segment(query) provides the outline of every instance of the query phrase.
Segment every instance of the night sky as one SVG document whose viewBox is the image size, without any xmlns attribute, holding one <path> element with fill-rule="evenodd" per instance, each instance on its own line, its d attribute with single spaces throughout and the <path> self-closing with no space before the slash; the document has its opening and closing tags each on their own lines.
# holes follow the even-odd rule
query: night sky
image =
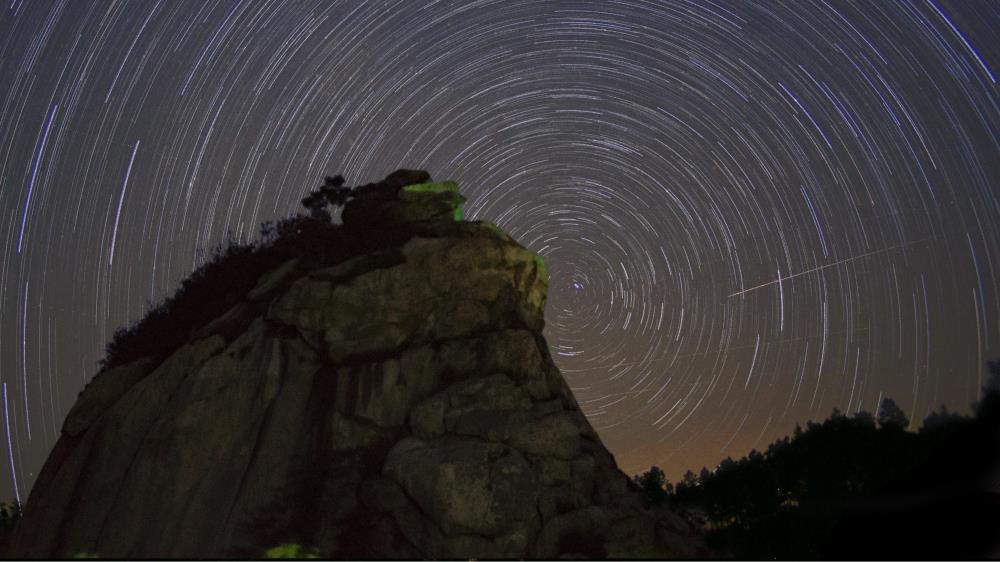
<svg viewBox="0 0 1000 562">
<path fill-rule="evenodd" d="M 377 180 L 399 167 L 425 169 L 437 180 L 456 180 L 467 197 L 466 218 L 493 221 L 546 260 L 550 273 L 546 338 L 582 408 L 627 474 L 659 464 L 670 477 L 758 448 L 833 410 L 874 412 L 883 396 L 891 396 L 914 421 L 942 405 L 966 413 L 981 384 L 984 361 L 1000 355 L 1000 47 L 1000 3 L 990 0 L 830 1 L 666 0 L 379 2 L 308 0 L 6 0 L 0 9 L 0 372 L 4 426 L 0 499 L 25 499 L 77 394 L 92 376 L 111 334 L 166 297 L 226 235 L 248 242 L 262 221 L 286 217 L 324 176 L 342 173 L 350 186 Z"/>
</svg>

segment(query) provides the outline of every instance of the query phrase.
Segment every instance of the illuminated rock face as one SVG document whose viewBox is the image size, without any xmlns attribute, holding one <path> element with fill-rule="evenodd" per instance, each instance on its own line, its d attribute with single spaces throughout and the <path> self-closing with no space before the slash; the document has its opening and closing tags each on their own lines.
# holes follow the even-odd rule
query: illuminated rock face
<svg viewBox="0 0 1000 562">
<path fill-rule="evenodd" d="M 460 207 L 466 200 L 459 192 L 456 182 L 429 182 L 430 176 L 425 171 L 399 170 L 381 181 L 356 188 L 354 197 L 345 207 L 342 215 L 345 226 L 357 229 L 381 228 L 389 225 L 396 226 L 400 225 L 433 226 L 461 220 L 462 216 Z"/>
<path fill-rule="evenodd" d="M 627 557 L 682 557 L 704 553 L 692 529 L 674 514 L 644 510 L 638 490 L 619 469 L 582 412 L 550 356 L 542 332 L 547 279 L 542 261 L 494 226 L 453 220 L 460 198 L 453 183 L 433 184 L 424 172 L 402 171 L 363 191 L 347 220 L 411 219 L 420 231 L 403 244 L 309 271 L 294 259 L 265 275 L 230 312 L 192 331 L 191 340 L 160 364 L 144 359 L 100 373 L 79 397 L 29 499 L 9 555 L 16 557 L 69 557 L 82 552 L 122 558 L 260 557 L 269 548 L 292 542 L 331 558 L 551 558 L 563 555 Z"/>
</svg>

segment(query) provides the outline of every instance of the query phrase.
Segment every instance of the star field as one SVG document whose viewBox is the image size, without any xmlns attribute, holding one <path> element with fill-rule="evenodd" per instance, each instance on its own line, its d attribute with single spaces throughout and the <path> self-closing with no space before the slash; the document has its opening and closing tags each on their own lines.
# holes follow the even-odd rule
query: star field
<svg viewBox="0 0 1000 562">
<path fill-rule="evenodd" d="M 809 419 L 824 419 L 833 409 L 873 411 L 889 395 L 917 422 L 941 404 L 963 413 L 978 396 L 983 362 L 1000 354 L 1000 50 L 996 46 L 1000 4 L 986 0 L 811 1 L 689 0 L 498 1 L 154 0 L 7 0 L 0 9 L 0 373 L 3 414 L 3 497 L 24 501 L 77 394 L 91 377 L 113 331 L 137 320 L 205 259 L 206 250 L 226 239 L 251 240 L 260 222 L 288 216 L 325 175 L 342 173 L 350 184 L 367 183 L 401 167 L 429 170 L 436 180 L 456 180 L 467 197 L 466 218 L 492 221 L 545 258 L 550 274 L 546 332 L 552 354 L 592 423 L 627 474 L 659 464 L 669 477 L 762 447 Z"/>
</svg>

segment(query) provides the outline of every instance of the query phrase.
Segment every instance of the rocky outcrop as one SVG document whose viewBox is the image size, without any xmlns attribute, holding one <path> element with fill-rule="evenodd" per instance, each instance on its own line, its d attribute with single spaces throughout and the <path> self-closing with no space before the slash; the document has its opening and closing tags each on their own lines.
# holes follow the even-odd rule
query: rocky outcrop
<svg viewBox="0 0 1000 562">
<path fill-rule="evenodd" d="M 382 182 L 363 187 L 344 210 L 345 228 L 361 229 L 365 224 L 409 223 L 417 234 L 401 244 L 311 271 L 294 259 L 267 274 L 228 313 L 193 331 L 191 340 L 160 363 L 144 359 L 99 373 L 78 398 L 27 503 L 9 554 L 16 557 L 69 557 L 85 551 L 107 557 L 260 557 L 267 548 L 290 542 L 317 549 L 323 557 L 360 558 L 689 557 L 704 552 L 694 530 L 674 513 L 644 509 L 639 491 L 621 471 L 588 422 L 552 360 L 542 333 L 547 276 L 542 261 L 491 224 L 457 221 L 462 199 L 453 183 L 431 183 L 425 171 L 399 171 Z"/>
</svg>

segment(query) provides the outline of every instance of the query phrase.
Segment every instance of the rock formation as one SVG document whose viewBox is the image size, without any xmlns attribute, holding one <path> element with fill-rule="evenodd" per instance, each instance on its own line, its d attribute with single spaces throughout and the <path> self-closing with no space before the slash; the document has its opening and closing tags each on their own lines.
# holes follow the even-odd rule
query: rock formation
<svg viewBox="0 0 1000 562">
<path fill-rule="evenodd" d="M 69 557 L 85 552 L 107 557 L 259 557 L 269 548 L 290 542 L 317 549 L 321 557 L 356 558 L 690 557 L 705 553 L 699 537 L 685 520 L 665 510 L 645 509 L 638 489 L 620 470 L 583 414 L 551 358 L 542 333 L 547 276 L 542 260 L 489 223 L 460 221 L 461 198 L 453 182 L 430 183 L 428 173 L 404 170 L 360 189 L 344 209 L 344 228 L 357 230 L 391 224 L 409 226 L 415 234 L 402 243 L 314 270 L 293 259 L 267 274 L 223 316 L 193 330 L 191 339 L 161 362 L 143 358 L 99 373 L 79 396 L 32 491 L 8 554 L 15 557 Z"/>
</svg>

